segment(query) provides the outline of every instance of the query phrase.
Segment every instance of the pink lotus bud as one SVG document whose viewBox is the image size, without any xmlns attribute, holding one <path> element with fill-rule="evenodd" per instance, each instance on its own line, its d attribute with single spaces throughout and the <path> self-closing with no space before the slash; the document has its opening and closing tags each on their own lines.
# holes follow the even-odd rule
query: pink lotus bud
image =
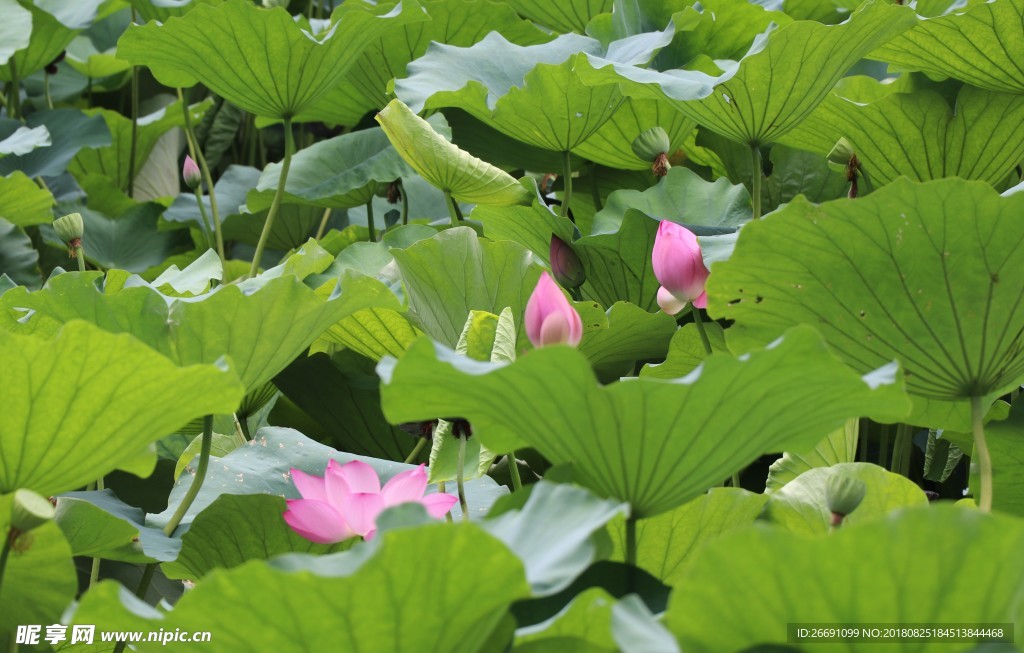
<svg viewBox="0 0 1024 653">
<path fill-rule="evenodd" d="M 556 344 L 567 344 L 574 347 L 579 343 L 582 337 L 582 322 L 578 314 L 568 301 L 562 291 L 547 272 L 543 272 L 527 303 L 525 314 L 525 325 L 527 334 L 534 347 Z"/>
<path fill-rule="evenodd" d="M 556 281 L 565 288 L 576 288 L 583 284 L 586 278 L 582 263 L 570 245 L 555 235 L 551 237 L 549 257 L 552 273 Z"/>
<path fill-rule="evenodd" d="M 692 302 L 696 308 L 706 308 L 706 295 L 704 288 L 709 273 L 704 264 L 697 238 L 690 230 L 670 221 L 661 221 L 652 253 L 653 270 L 664 291 L 680 303 L 679 311 L 688 302 Z M 659 293 L 659 304 L 667 313 L 666 305 L 671 306 L 664 297 L 664 293 Z"/>
<path fill-rule="evenodd" d="M 201 180 L 201 173 L 199 168 L 195 161 L 187 154 L 183 165 L 182 176 L 185 183 L 190 189 L 194 190 L 199 187 Z"/>
</svg>

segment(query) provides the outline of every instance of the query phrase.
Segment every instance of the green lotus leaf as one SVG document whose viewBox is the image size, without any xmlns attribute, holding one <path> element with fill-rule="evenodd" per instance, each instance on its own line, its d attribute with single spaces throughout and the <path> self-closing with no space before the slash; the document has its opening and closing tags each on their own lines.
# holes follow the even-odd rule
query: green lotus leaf
<svg viewBox="0 0 1024 653">
<path fill-rule="evenodd" d="M 951 107 L 940 94 L 926 90 L 890 94 L 874 102 L 864 103 L 833 94 L 822 103 L 800 127 L 784 139 L 787 144 L 827 154 L 839 139 L 845 137 L 850 143 L 871 186 L 879 187 L 902 175 L 920 182 L 949 176 L 982 180 L 994 185 L 1002 181 L 1024 157 L 1024 134 L 1014 127 L 1024 119 L 1024 95 L 1014 95 L 964 86 L 958 94 L 955 107 Z"/>
<path fill-rule="evenodd" d="M 519 629 L 516 634 L 515 653 L 620 653 L 611 636 L 612 609 L 616 602 L 615 598 L 602 588 L 594 587 L 584 590 L 575 596 L 562 612 L 544 622 Z"/>
<path fill-rule="evenodd" d="M 645 365 L 641 370 L 639 376 L 652 378 L 671 379 L 683 377 L 695 370 L 708 356 L 695 324 L 686 324 L 673 334 L 664 362 Z M 723 328 L 716 322 L 707 322 L 704 327 L 714 353 L 729 353 Z"/>
<path fill-rule="evenodd" d="M 585 86 L 575 71 L 576 61 L 586 53 L 611 57 L 617 61 L 644 63 L 672 37 L 672 27 L 665 31 L 641 35 L 625 41 L 614 42 L 605 49 L 598 40 L 574 34 L 563 35 L 546 44 L 518 46 L 494 32 L 470 48 L 433 44 L 422 57 L 409 64 L 407 78 L 395 81 L 395 92 L 414 112 L 451 106 L 460 108 L 505 134 L 524 142 L 548 150 L 567 152 L 582 144 L 613 116 L 624 100 L 616 85 Z"/>
<path fill-rule="evenodd" d="M 892 473 L 874 464 L 849 462 L 808 470 L 773 493 L 765 506 L 765 519 L 795 532 L 811 534 L 829 533 L 831 513 L 826 504 L 826 487 L 830 478 L 838 476 L 860 479 L 867 485 L 867 491 L 860 505 L 843 519 L 843 528 L 881 518 L 894 511 L 905 507 L 927 505 L 929 500 L 919 486 L 910 480 L 898 474 Z"/>
<path fill-rule="evenodd" d="M 363 7 L 341 7 L 334 13 L 334 25 L 327 34 L 317 38 L 300 28 L 285 9 L 262 10 L 246 0 L 228 0 L 220 4 L 199 6 L 179 18 L 170 19 L 164 24 L 153 23 L 130 27 L 118 43 L 118 56 L 136 65 L 147 66 L 160 83 L 173 87 L 190 87 L 200 83 L 233 104 L 253 114 L 268 118 L 290 119 L 315 101 L 341 80 L 364 48 L 389 30 L 427 18 L 415 0 L 407 0 L 387 14 L 378 17 Z"/>
<path fill-rule="evenodd" d="M 169 18 L 181 16 L 195 8 L 202 5 L 214 5 L 223 2 L 223 0 L 130 0 L 132 7 L 137 11 L 143 22 L 155 21 L 166 22 Z"/>
<path fill-rule="evenodd" d="M 16 171 L 5 177 L 0 177 L 0 217 L 15 225 L 23 227 L 51 222 L 53 218 L 52 208 L 54 203 L 53 195 L 47 190 L 42 188 L 20 171 Z"/>
<path fill-rule="evenodd" d="M 56 510 L 56 520 L 68 541 L 75 556 L 101 557 L 105 559 L 135 563 L 144 563 L 165 560 L 174 560 L 181 546 L 180 540 L 166 536 L 161 529 L 145 525 L 145 514 L 142 509 L 126 504 L 109 490 L 65 493 L 58 498 Z"/>
<path fill-rule="evenodd" d="M 254 280 L 243 285 L 224 285 L 205 295 L 193 298 L 170 298 L 145 285 L 124 288 L 115 292 L 106 292 L 91 279 L 69 274 L 53 277 L 44 289 L 35 293 L 9 291 L 2 298 L 5 308 L 30 308 L 42 315 L 62 322 L 77 319 L 88 319 L 107 331 L 129 333 L 180 364 L 211 363 L 223 355 L 229 356 L 246 389 L 250 391 L 260 387 L 283 369 L 330 325 L 359 309 L 375 306 L 397 306 L 398 300 L 378 281 L 364 277 L 350 276 L 343 278 L 335 293 L 326 298 L 319 296 L 292 275 Z"/>
<path fill-rule="evenodd" d="M 30 38 L 32 31 L 33 15 L 29 10 L 24 8 L 15 0 L 0 0 L 0 12 L 4 15 L 5 19 L 0 27 L 0 66 L 6 66 L 9 60 L 17 51 L 27 48 L 30 44 Z"/>
<path fill-rule="evenodd" d="M 17 50 L 0 68 L 0 81 L 8 82 L 12 80 L 12 64 L 16 70 L 17 77 L 21 80 L 47 66 L 65 49 L 75 36 L 78 28 L 65 25 L 52 13 L 31 0 L 18 0 L 17 5 L 31 14 L 31 28 L 28 46 Z M 16 26 L 25 19 L 22 12 L 15 12 L 13 22 Z M 62 5 L 70 5 L 79 3 L 57 3 L 53 8 L 59 12 Z M 9 7 L 4 6 L 4 17 L 8 16 Z"/>
<path fill-rule="evenodd" d="M 1024 36 L 1011 27 L 1024 21 L 1024 2 L 1020 0 L 1007 0 L 998 2 L 973 2 L 952 13 L 919 21 L 915 27 L 894 38 L 871 53 L 871 58 L 889 62 L 904 69 L 917 70 L 934 75 L 952 77 L 981 88 L 1012 93 L 1024 93 L 1024 72 L 1019 65 L 1024 53 Z"/>
<path fill-rule="evenodd" d="M 1020 271 L 1024 265 L 1024 251 L 1016 246 L 1024 237 L 1024 226 L 1017 217 L 1024 206 L 1024 194 L 1002 198 L 986 183 L 949 179 L 923 183 L 898 180 L 866 197 L 855 200 L 839 200 L 816 206 L 798 199 L 763 222 L 745 226 L 731 260 L 714 266 L 708 282 L 709 310 L 715 316 L 737 321 L 730 329 L 730 345 L 734 350 L 768 342 L 793 324 L 813 324 L 845 361 L 862 373 L 896 359 L 907 372 L 907 390 L 916 405 L 908 423 L 969 431 L 968 400 L 971 396 L 995 397 L 1024 381 L 1024 349 L 1020 345 L 1024 314 L 1019 308 Z"/>
<path fill-rule="evenodd" d="M 588 84 L 619 84 L 623 93 L 632 97 L 668 100 L 703 126 L 734 141 L 750 145 L 768 145 L 796 126 L 818 105 L 847 70 L 869 52 L 915 23 L 912 10 L 870 0 L 841 25 L 827 26 L 811 21 L 798 21 L 767 32 L 757 38 L 746 55 L 738 61 L 719 61 L 715 64 L 724 71 L 719 75 L 683 70 L 661 72 L 626 65 L 591 55 L 581 60 L 580 73 Z"/>
<path fill-rule="evenodd" d="M 0 217 L 0 273 L 4 274 L 8 279 L 20 285 L 38 287 L 41 280 L 38 263 L 39 255 L 33 245 L 31 240 L 24 230 Z"/>
<path fill-rule="evenodd" d="M 609 119 L 582 143 L 574 148 L 574 154 L 601 165 L 622 169 L 649 170 L 652 162 L 641 160 L 632 151 L 631 144 L 638 135 L 651 128 L 660 126 L 668 133 L 670 143 L 669 156 L 680 149 L 694 127 L 695 122 L 666 101 L 627 98 Z"/>
<path fill-rule="evenodd" d="M 766 494 L 779 489 L 806 471 L 818 468 L 829 467 L 842 463 L 853 463 L 856 457 L 859 434 L 859 420 L 849 419 L 844 426 L 832 432 L 813 448 L 798 453 L 786 452 L 770 466 L 766 486 Z"/>
<path fill-rule="evenodd" d="M 65 171 L 71 161 L 82 148 L 110 146 L 111 134 L 100 116 L 88 116 L 83 112 L 72 109 L 57 109 L 46 111 L 37 111 L 27 117 L 25 122 L 29 128 L 45 127 L 51 137 L 49 147 L 40 142 L 39 147 L 20 155 L 10 155 L 0 158 L 0 175 L 6 176 L 17 169 L 30 177 L 50 177 L 59 175 Z M 21 127 L 21 123 L 13 120 L 0 120 L 0 139 L 9 136 Z"/>
<path fill-rule="evenodd" d="M 507 173 L 461 150 L 446 140 L 426 121 L 416 115 L 402 101 L 394 100 L 375 117 L 391 143 L 408 165 L 426 180 L 436 187 L 450 193 L 455 200 L 479 204 L 511 205 L 527 203 L 532 199 L 529 192 Z"/>
<path fill-rule="evenodd" d="M 745 650 L 757 644 L 785 645 L 789 639 L 786 624 L 889 624 L 896 618 L 907 624 L 1001 623 L 1019 625 L 1022 618 L 1022 597 L 1019 579 L 1024 572 L 1024 561 L 1014 553 L 1024 546 L 1024 527 L 1020 520 L 957 507 L 943 505 L 908 509 L 884 519 L 840 529 L 830 537 L 813 538 L 779 529 L 755 529 L 724 539 L 701 551 L 671 597 L 665 622 L 687 652 L 700 653 Z M 950 643 L 931 638 L 926 641 L 882 643 L 851 639 L 838 642 L 800 643 L 800 651 L 858 651 L 868 646 L 933 653 L 950 650 Z M 1007 561 L 993 566 L 992 560 Z M 974 642 L 956 646 L 967 648 Z"/>
<path fill-rule="evenodd" d="M 575 480 L 600 495 L 629 501 L 636 517 L 649 517 L 684 504 L 766 452 L 811 446 L 846 418 L 864 412 L 898 418 L 910 408 L 893 365 L 862 379 L 826 350 L 819 336 L 808 327 L 794 329 L 770 348 L 741 359 L 714 355 L 695 373 L 673 381 L 639 378 L 600 387 L 583 355 L 567 347 L 546 347 L 532 351 L 511 364 L 491 364 L 465 359 L 422 338 L 398 361 L 386 357 L 377 367 L 383 381 L 381 398 L 385 417 L 394 422 L 417 421 L 451 415 L 463 416 L 474 425 L 474 436 L 496 452 L 532 446 L 554 464 L 575 462 Z M 729 392 L 739 386 L 757 395 Z"/>
<path fill-rule="evenodd" d="M 606 312 L 607 324 L 597 328 L 586 329 L 578 348 L 589 360 L 599 378 L 611 380 L 631 373 L 637 361 L 664 357 L 676 328 L 676 323 L 674 318 L 662 312 L 650 313 L 629 302 L 616 302 Z"/>
<path fill-rule="evenodd" d="M 114 469 L 135 455 L 138 449 L 157 440 L 196 417 L 207 414 L 232 411 L 243 392 L 233 372 L 210 365 L 179 367 L 129 335 L 115 335 L 77 319 L 63 326 L 55 337 L 23 336 L 0 330 L 0 357 L 11 385 L 5 410 L 0 418 L 0 459 L 22 461 L 16 466 L 5 466 L 0 474 L 0 489 L 7 493 L 24 486 L 47 496 L 80 487 Z"/>
<path fill-rule="evenodd" d="M 453 347 L 458 341 L 471 310 L 499 313 L 506 307 L 511 307 L 513 317 L 522 315 L 527 301 L 540 275 L 540 268 L 532 262 L 530 252 L 513 242 L 490 242 L 480 239 L 472 229 L 464 227 L 448 230 L 404 249 L 392 249 L 392 254 L 401 276 L 414 322 L 424 331 L 440 341 Z M 438 261 L 447 261 L 453 264 L 439 265 Z"/>
<path fill-rule="evenodd" d="M 17 544 L 28 547 L 23 551 L 14 550 L 6 560 L 3 586 L 0 590 L 0 632 L 8 633 L 8 637 L 12 638 L 17 626 L 26 624 L 57 623 L 62 613 L 75 596 L 77 589 L 77 577 L 70 547 L 56 524 L 49 522 L 20 537 Z M 0 494 L 0 531 L 6 534 L 10 529 L 10 518 L 13 493 Z"/>
<path fill-rule="evenodd" d="M 698 551 L 730 532 L 750 528 L 761 514 L 768 497 L 738 488 L 716 488 L 711 489 L 705 494 L 670 511 L 637 523 L 637 564 L 663 582 L 675 586 L 682 579 Z M 617 519 L 609 525 L 614 547 L 613 559 L 625 560 L 625 519 Z"/>
<path fill-rule="evenodd" d="M 550 28 L 558 32 L 576 32 L 583 33 L 591 19 L 599 14 L 611 12 L 614 0 L 566 0 L 555 5 L 541 0 L 509 0 L 505 2 L 520 14 L 539 24 Z"/>
<path fill-rule="evenodd" d="M 1012 407 L 998 400 L 989 410 L 985 418 L 985 438 L 993 463 L 993 509 L 1019 516 L 1024 515 L 1024 469 L 1020 466 L 1024 456 L 1024 447 L 1021 443 L 1024 432 L 1024 418 L 1019 404 L 1015 403 Z M 950 452 L 947 465 L 954 468 L 964 453 L 970 454 L 973 461 L 976 454 L 972 432 L 960 433 L 944 430 L 937 442 L 945 442 L 957 455 Z M 977 498 L 980 479 L 977 466 L 971 465 L 970 486 L 973 495 Z M 940 476 L 949 474 L 941 467 L 936 470 Z"/>
<path fill-rule="evenodd" d="M 521 561 L 502 544 L 473 523 L 456 529 L 442 523 L 381 533 L 373 543 L 328 556 L 292 555 L 273 566 L 262 563 L 249 563 L 233 569 L 212 571 L 177 603 L 174 610 L 162 615 L 151 608 L 141 612 L 135 601 L 122 598 L 120 583 L 105 581 L 90 591 L 76 612 L 73 622 L 96 624 L 98 630 L 120 625 L 147 630 L 183 628 L 217 633 L 217 651 L 227 653 L 273 650 L 285 653 L 327 649 L 344 653 L 372 650 L 378 653 L 424 650 L 476 653 L 501 621 L 512 602 L 529 594 Z M 182 652 L 195 647 L 195 643 L 138 643 L 138 651 Z M 451 574 L 450 569 L 474 569 L 474 574 Z M 433 563 L 425 566 L 421 556 L 429 550 Z"/>
</svg>

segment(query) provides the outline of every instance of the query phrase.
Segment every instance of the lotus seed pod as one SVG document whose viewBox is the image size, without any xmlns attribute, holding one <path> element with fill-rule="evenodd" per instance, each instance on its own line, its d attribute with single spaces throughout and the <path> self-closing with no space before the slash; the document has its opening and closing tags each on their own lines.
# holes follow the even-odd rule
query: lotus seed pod
<svg viewBox="0 0 1024 653">
<path fill-rule="evenodd" d="M 831 475 L 827 482 L 825 492 L 826 503 L 830 512 L 841 517 L 845 517 L 854 511 L 861 503 L 866 493 L 867 487 L 866 483 L 859 478 L 845 473 L 839 473 Z"/>
<path fill-rule="evenodd" d="M 11 512 L 11 527 L 22 533 L 28 532 L 40 526 L 53 519 L 55 511 L 53 506 L 48 499 L 28 489 L 17 489 L 14 494 Z"/>
<path fill-rule="evenodd" d="M 643 132 L 632 141 L 632 149 L 638 158 L 650 162 L 655 162 L 659 155 L 666 155 L 670 148 L 670 141 L 667 133 L 661 126 L 656 126 Z"/>
<path fill-rule="evenodd" d="M 839 139 L 827 156 L 829 164 L 836 169 L 845 169 L 855 153 L 854 149 L 851 143 L 845 137 Z"/>
<path fill-rule="evenodd" d="M 53 226 L 56 232 L 63 242 L 70 245 L 73 241 L 82 239 L 84 232 L 84 224 L 83 219 L 80 213 L 72 213 L 59 218 L 53 222 Z"/>
</svg>

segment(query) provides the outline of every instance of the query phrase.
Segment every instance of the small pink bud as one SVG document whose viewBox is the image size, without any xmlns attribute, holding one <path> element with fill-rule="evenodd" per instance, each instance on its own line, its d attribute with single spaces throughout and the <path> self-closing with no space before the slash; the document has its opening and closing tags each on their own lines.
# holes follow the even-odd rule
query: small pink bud
<svg viewBox="0 0 1024 653">
<path fill-rule="evenodd" d="M 199 187 L 201 180 L 201 173 L 199 168 L 195 161 L 188 155 L 186 155 L 184 165 L 183 164 L 182 176 L 185 183 L 190 189 L 194 190 Z"/>
<path fill-rule="evenodd" d="M 578 314 L 568 301 L 562 291 L 547 272 L 543 272 L 527 303 L 525 314 L 525 324 L 527 335 L 535 348 L 554 344 L 567 344 L 574 347 L 579 343 L 582 337 L 582 322 Z"/>
<path fill-rule="evenodd" d="M 552 273 L 556 281 L 565 288 L 576 288 L 583 284 L 586 278 L 585 272 L 582 263 L 570 245 L 555 235 L 551 236 L 549 257 Z"/>
<path fill-rule="evenodd" d="M 704 264 L 696 235 L 684 227 L 670 221 L 661 221 L 652 252 L 653 271 L 664 291 L 680 303 L 679 310 L 688 302 L 693 302 L 697 308 L 706 308 L 705 283 L 709 273 Z M 666 306 L 675 307 L 664 298 L 664 293 L 659 292 L 659 305 L 668 312 Z"/>
</svg>

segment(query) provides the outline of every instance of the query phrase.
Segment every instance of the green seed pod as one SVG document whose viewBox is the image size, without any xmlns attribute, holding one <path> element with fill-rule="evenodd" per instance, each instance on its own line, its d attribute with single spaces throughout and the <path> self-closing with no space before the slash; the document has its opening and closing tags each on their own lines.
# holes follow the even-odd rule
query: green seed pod
<svg viewBox="0 0 1024 653">
<path fill-rule="evenodd" d="M 829 511 L 836 515 L 844 517 L 853 512 L 861 503 L 866 493 L 867 487 L 866 483 L 859 478 L 845 473 L 838 473 L 830 476 L 827 482 L 825 492 L 826 503 Z"/>
<path fill-rule="evenodd" d="M 14 494 L 11 512 L 11 527 L 22 533 L 30 531 L 53 519 L 55 513 L 54 508 L 48 499 L 28 489 L 17 489 Z"/>
<path fill-rule="evenodd" d="M 632 141 L 632 149 L 636 156 L 644 161 L 653 162 L 661 155 L 666 155 L 670 147 L 670 141 L 667 133 L 661 126 L 656 126 L 643 132 Z"/>
<path fill-rule="evenodd" d="M 827 156 L 830 167 L 836 170 L 845 170 L 851 159 L 855 154 L 852 144 L 844 137 L 839 139 Z"/>
<path fill-rule="evenodd" d="M 83 219 L 80 213 L 72 213 L 59 218 L 53 222 L 53 226 L 58 235 L 64 243 L 70 243 L 73 241 L 82 239 L 84 232 L 84 224 Z"/>
</svg>

